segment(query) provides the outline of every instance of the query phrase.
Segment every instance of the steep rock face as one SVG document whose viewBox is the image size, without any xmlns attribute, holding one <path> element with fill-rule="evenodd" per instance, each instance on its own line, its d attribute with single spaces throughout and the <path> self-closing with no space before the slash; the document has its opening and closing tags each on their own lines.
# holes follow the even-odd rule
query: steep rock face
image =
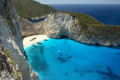
<svg viewBox="0 0 120 80">
<path fill-rule="evenodd" d="M 0 0 L 0 45 L 4 46 L 2 48 L 3 52 L 4 50 L 8 50 L 10 54 L 11 55 L 13 60 L 15 61 L 18 66 L 18 68 L 23 74 L 23 80 L 31 80 L 30 76 L 30 74 L 32 71 L 28 63 L 23 55 L 24 55 L 24 51 L 23 47 L 22 38 L 21 29 L 20 29 L 18 21 L 16 12 L 15 11 L 15 10 L 12 5 L 11 0 Z M 32 78 L 33 76 L 33 75 L 31 76 Z M 6 75 L 5 77 L 7 77 Z"/>
<path fill-rule="evenodd" d="M 22 30 L 22 34 L 24 38 L 25 37 L 33 35 L 41 34 L 45 34 L 46 30 L 46 28 L 42 26 L 45 25 L 44 22 L 45 21 L 36 22 L 32 22 L 27 19 L 20 17 L 19 18 L 20 26 Z M 33 19 L 33 21 L 34 21 L 34 20 Z"/>
<path fill-rule="evenodd" d="M 120 26 L 112 26 L 101 24 L 100 22 L 93 18 L 87 15 L 83 14 L 76 13 L 78 14 L 75 15 L 79 16 L 83 16 L 81 17 L 85 20 L 80 19 L 78 20 L 74 15 L 74 17 L 68 13 L 59 12 L 57 13 L 48 15 L 46 19 L 43 21 L 42 21 L 35 23 L 31 22 L 26 19 L 21 20 L 20 22 L 22 29 L 23 36 L 27 36 L 35 34 L 45 34 L 52 38 L 56 38 L 67 37 L 71 39 L 82 43 L 95 45 L 112 46 L 120 46 L 120 35 L 119 37 L 120 31 Z M 87 24 L 89 23 L 93 25 L 97 25 L 98 26 L 84 25 L 84 24 L 88 23 Z M 24 35 L 24 32 L 28 32 L 26 33 Z M 89 21 L 87 22 L 85 21 L 87 20 Z M 91 19 L 89 20 L 87 19 Z M 27 27 L 26 25 L 27 23 Z"/>
<path fill-rule="evenodd" d="M 10 79 L 15 80 L 23 80 L 22 75 L 22 74 L 19 70 L 17 65 L 16 64 L 13 60 L 8 50 L 4 50 L 4 52 L 1 47 L 2 47 L 0 44 L 0 80 L 10 80 L 8 79 L 12 80 Z"/>
<path fill-rule="evenodd" d="M 41 27 L 46 28 L 46 32 L 44 33 L 47 33 L 48 36 L 52 38 L 60 38 L 64 36 L 65 36 L 73 40 L 81 42 L 87 44 L 99 45 L 110 46 L 119 46 L 120 44 L 120 39 L 114 40 L 115 37 L 116 38 L 117 35 L 112 33 L 106 32 L 104 30 L 96 29 L 96 27 L 89 26 L 86 30 L 84 26 L 78 23 L 80 22 L 77 20 L 78 19 L 74 17 L 69 14 L 65 13 L 58 13 L 56 14 L 51 15 L 44 21 L 44 25 Z M 106 27 L 106 31 L 110 31 L 111 29 L 112 28 Z M 109 35 L 107 36 L 106 35 L 104 36 L 102 35 L 107 34 L 109 33 Z M 110 38 L 111 39 L 115 41 L 110 41 Z M 116 33 L 119 33 L 119 31 L 116 31 Z M 99 37 L 98 35 L 94 35 L 97 34 L 99 34 Z M 108 36 L 112 36 L 109 38 Z M 120 31 L 120 28 L 118 28 L 119 29 Z M 93 32 L 94 34 L 92 34 Z"/>
<path fill-rule="evenodd" d="M 73 38 L 72 37 L 76 38 L 79 37 L 75 34 L 77 34 L 76 30 L 80 30 L 80 26 L 78 29 L 74 28 L 74 24 L 79 22 L 78 21 L 78 20 L 73 18 L 73 17 L 68 14 L 63 13 L 59 13 L 57 14 L 51 15 L 46 19 L 44 25 L 45 23 L 44 27 L 47 27 L 47 35 L 52 38 L 62 38 L 60 37 L 65 36 L 69 38 Z"/>
</svg>

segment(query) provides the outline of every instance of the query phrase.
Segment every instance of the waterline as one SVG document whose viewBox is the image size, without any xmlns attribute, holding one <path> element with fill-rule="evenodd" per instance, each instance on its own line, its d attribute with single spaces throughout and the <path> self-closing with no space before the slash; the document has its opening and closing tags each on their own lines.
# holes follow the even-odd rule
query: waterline
<svg viewBox="0 0 120 80">
<path fill-rule="evenodd" d="M 34 71 L 38 73 L 40 77 L 40 80 L 103 80 L 103 78 L 106 80 L 115 78 L 117 80 L 117 79 L 119 80 L 120 78 L 120 63 L 119 65 L 120 57 L 120 50 L 106 47 L 98 47 L 85 45 L 68 39 L 50 39 L 47 41 L 42 41 L 43 45 L 35 43 L 39 46 L 38 47 L 30 46 L 26 48 L 25 49 L 26 54 L 28 59 L 29 64 L 30 64 Z"/>
</svg>

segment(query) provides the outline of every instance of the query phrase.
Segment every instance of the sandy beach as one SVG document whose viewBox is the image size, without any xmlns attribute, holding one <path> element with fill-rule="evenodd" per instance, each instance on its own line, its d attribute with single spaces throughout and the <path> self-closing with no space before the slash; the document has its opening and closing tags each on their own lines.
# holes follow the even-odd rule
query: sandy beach
<svg viewBox="0 0 120 80">
<path fill-rule="evenodd" d="M 25 37 L 23 40 L 23 44 L 24 48 L 25 48 L 33 44 L 43 40 L 46 39 L 47 39 L 49 38 L 45 35 L 32 35 L 34 36 Z"/>
</svg>

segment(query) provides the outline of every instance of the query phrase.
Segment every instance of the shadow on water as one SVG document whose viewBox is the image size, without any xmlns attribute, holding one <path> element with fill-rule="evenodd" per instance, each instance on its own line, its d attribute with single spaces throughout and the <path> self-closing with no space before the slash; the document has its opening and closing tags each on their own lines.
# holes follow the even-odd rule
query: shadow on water
<svg viewBox="0 0 120 80">
<path fill-rule="evenodd" d="M 86 72 L 89 73 L 95 72 L 91 70 L 87 70 Z"/>
<path fill-rule="evenodd" d="M 39 50 L 40 48 L 40 52 L 43 56 L 44 52 L 44 46 L 40 46 Z"/>
<path fill-rule="evenodd" d="M 32 68 L 37 72 L 42 71 L 46 71 L 47 70 L 47 66 L 48 66 L 43 54 L 44 54 L 44 46 L 39 46 L 38 48 L 37 46 L 37 50 L 36 47 L 30 49 L 31 53 L 30 54 L 26 54 L 26 58 L 27 58 L 29 63 L 30 63 Z M 35 48 L 36 50 L 32 50 Z"/>
<path fill-rule="evenodd" d="M 60 53 L 59 54 L 58 60 L 61 62 L 65 62 L 63 63 L 70 61 L 72 58 L 73 57 L 65 54 L 64 55 Z"/>
<path fill-rule="evenodd" d="M 24 51 L 24 55 L 27 61 L 28 61 L 28 58 L 26 54 L 26 51 Z"/>
<path fill-rule="evenodd" d="M 47 69 L 47 64 L 44 58 L 45 57 L 39 56 L 32 56 L 32 62 L 31 60 L 32 64 L 31 63 L 32 68 L 36 71 L 46 71 Z"/>
<path fill-rule="evenodd" d="M 79 69 L 77 69 L 73 70 L 77 73 L 79 72 Z"/>
<path fill-rule="evenodd" d="M 45 20 L 47 17 L 42 17 L 44 18 L 35 19 L 27 18 L 28 20 L 34 23 L 40 22 Z"/>
<path fill-rule="evenodd" d="M 105 76 L 108 78 L 110 79 L 108 80 L 120 80 L 120 76 L 116 75 L 108 65 L 107 70 L 107 72 L 101 71 L 96 71 L 96 72 Z M 104 78 L 105 78 L 105 77 L 104 76 Z"/>
<path fill-rule="evenodd" d="M 116 54 L 120 56 L 120 52 L 116 52 Z"/>
<path fill-rule="evenodd" d="M 66 76 L 70 75 L 66 72 L 65 75 Z"/>
</svg>

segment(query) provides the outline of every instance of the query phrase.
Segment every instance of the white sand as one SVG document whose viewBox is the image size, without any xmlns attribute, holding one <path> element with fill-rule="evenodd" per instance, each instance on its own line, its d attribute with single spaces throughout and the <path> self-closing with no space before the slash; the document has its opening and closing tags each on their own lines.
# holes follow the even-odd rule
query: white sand
<svg viewBox="0 0 120 80">
<path fill-rule="evenodd" d="M 43 40 L 46 39 L 47 39 L 49 38 L 45 35 L 35 35 L 27 37 L 26 36 L 23 40 L 23 42 L 24 48 L 25 48 L 33 44 Z M 34 38 L 37 38 L 31 41 L 30 40 Z"/>
</svg>

